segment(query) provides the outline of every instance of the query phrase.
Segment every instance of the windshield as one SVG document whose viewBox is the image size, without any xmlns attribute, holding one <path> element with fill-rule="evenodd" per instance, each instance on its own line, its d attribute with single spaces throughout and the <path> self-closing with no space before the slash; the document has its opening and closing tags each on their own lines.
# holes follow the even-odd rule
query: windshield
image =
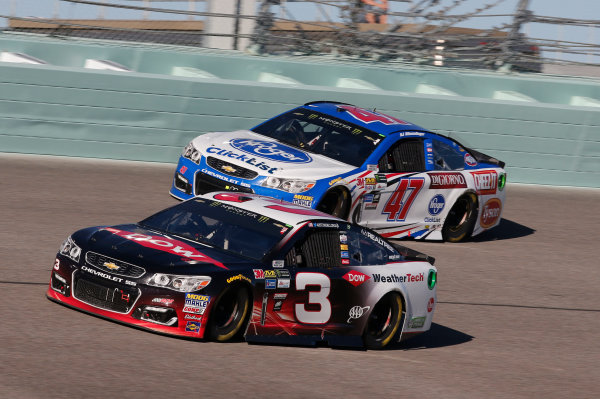
<svg viewBox="0 0 600 399">
<path fill-rule="evenodd" d="M 303 108 L 298 108 L 268 121 L 252 129 L 255 132 L 276 139 L 281 142 L 300 148 L 306 151 L 325 156 L 356 167 L 360 167 L 377 146 L 384 138 L 384 136 L 334 117 Z"/>
<path fill-rule="evenodd" d="M 257 260 L 261 260 L 281 239 L 291 227 L 271 218 L 224 203 L 199 198 L 195 198 L 160 212 L 140 222 L 139 225 L 165 233 L 185 238 L 230 252 Z"/>
</svg>

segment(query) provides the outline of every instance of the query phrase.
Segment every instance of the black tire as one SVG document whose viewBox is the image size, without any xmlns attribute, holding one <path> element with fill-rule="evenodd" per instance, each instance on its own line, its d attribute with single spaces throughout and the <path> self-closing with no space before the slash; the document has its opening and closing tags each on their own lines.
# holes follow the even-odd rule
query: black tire
<svg viewBox="0 0 600 399">
<path fill-rule="evenodd" d="M 350 205 L 351 198 L 347 190 L 343 189 L 338 190 L 332 190 L 327 192 L 319 204 L 316 209 L 325 213 L 331 214 L 333 216 L 346 220 L 348 216 Z"/>
<path fill-rule="evenodd" d="M 396 293 L 389 293 L 382 298 L 375 306 L 371 312 L 367 321 L 363 335 L 364 342 L 367 349 L 382 349 L 390 344 L 399 333 L 402 316 L 403 305 L 400 295 Z"/>
<path fill-rule="evenodd" d="M 467 193 L 459 198 L 453 206 L 446 218 L 442 231 L 442 236 L 445 241 L 452 242 L 459 242 L 471 236 L 475 225 L 478 214 L 477 201 L 475 194 L 471 193 Z"/>
<path fill-rule="evenodd" d="M 212 309 L 208 327 L 208 338 L 216 341 L 223 342 L 229 341 L 237 337 L 243 333 L 243 328 L 246 324 L 249 318 L 251 310 L 251 300 L 249 290 L 242 286 L 228 287 L 219 298 Z"/>
</svg>

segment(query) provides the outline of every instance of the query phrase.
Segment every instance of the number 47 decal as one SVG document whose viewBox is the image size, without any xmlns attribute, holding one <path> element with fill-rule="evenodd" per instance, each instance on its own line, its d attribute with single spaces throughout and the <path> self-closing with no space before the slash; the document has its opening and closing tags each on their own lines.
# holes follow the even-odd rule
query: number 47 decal
<svg viewBox="0 0 600 399">
<path fill-rule="evenodd" d="M 411 178 L 407 179 L 401 179 L 395 191 L 394 191 L 385 205 L 382 214 L 388 214 L 387 221 L 404 221 L 414 201 L 424 184 L 424 178 Z"/>
</svg>

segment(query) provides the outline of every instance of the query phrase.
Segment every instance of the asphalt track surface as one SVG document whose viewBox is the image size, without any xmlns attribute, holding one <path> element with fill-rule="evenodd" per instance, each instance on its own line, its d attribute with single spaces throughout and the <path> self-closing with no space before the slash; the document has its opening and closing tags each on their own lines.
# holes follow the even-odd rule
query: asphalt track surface
<svg viewBox="0 0 600 399">
<path fill-rule="evenodd" d="M 407 242 L 408 246 L 435 256 L 439 272 L 438 304 L 431 332 L 383 351 L 371 351 L 231 343 L 199 342 L 166 337 L 103 320 L 48 301 L 45 292 L 55 254 L 61 242 L 74 230 L 87 226 L 135 221 L 176 202 L 167 193 L 175 167 L 170 165 L 0 154 L 0 398 L 234 398 L 238 397 L 279 398 L 600 398 L 600 245 L 598 241 L 600 190 L 507 185 L 507 202 L 501 226 L 472 241 L 459 244 Z"/>
</svg>

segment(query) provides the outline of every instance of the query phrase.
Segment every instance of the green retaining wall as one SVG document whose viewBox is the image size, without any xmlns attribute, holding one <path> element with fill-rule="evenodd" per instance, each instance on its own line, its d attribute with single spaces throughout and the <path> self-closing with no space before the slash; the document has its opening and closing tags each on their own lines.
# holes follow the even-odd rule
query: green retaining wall
<svg viewBox="0 0 600 399">
<path fill-rule="evenodd" d="M 26 54 L 46 61 L 41 65 L 0 62 L 0 151 L 165 162 L 176 162 L 184 145 L 196 135 L 211 131 L 224 131 L 249 128 L 271 116 L 302 103 L 322 99 L 342 101 L 384 112 L 458 139 L 476 149 L 505 161 L 511 182 L 591 187 L 600 187 L 600 81 L 541 75 L 504 74 L 396 65 L 381 66 L 377 64 L 315 57 L 260 57 L 234 52 L 90 41 L 78 41 L 0 33 L 0 51 Z M 117 62 L 132 71 L 128 72 L 86 69 L 82 67 L 88 58 Z"/>
</svg>

